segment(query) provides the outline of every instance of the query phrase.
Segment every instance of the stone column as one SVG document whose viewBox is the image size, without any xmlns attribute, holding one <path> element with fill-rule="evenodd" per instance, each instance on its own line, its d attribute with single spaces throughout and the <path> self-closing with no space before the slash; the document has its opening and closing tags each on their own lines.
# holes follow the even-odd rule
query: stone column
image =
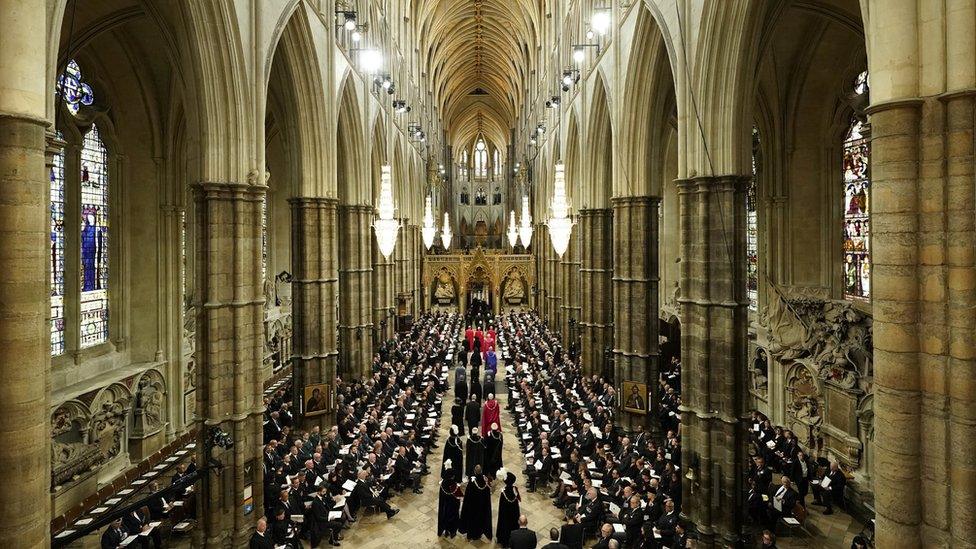
<svg viewBox="0 0 976 549">
<path fill-rule="evenodd" d="M 292 212 L 292 256 L 293 272 L 292 289 L 294 329 L 291 362 L 292 360 L 295 395 L 304 397 L 303 387 L 310 384 L 325 383 L 332 384 L 335 378 L 338 353 L 336 331 L 338 319 L 337 310 L 338 285 L 337 200 L 332 198 L 298 197 L 289 200 Z M 333 414 L 324 414 L 313 418 L 306 426 L 318 425 L 326 428 Z"/>
<path fill-rule="evenodd" d="M 194 185 L 196 236 L 196 299 L 195 308 L 197 331 L 197 441 L 198 463 L 207 464 L 207 441 L 210 428 L 219 427 L 233 438 L 234 446 L 229 449 L 215 448 L 211 455 L 226 467 L 221 475 L 205 475 L 200 493 L 202 526 L 197 541 L 206 547 L 244 546 L 255 523 L 253 516 L 244 516 L 243 503 L 246 489 L 251 491 L 255 510 L 261 510 L 263 503 L 263 490 L 261 458 L 263 401 L 264 298 L 261 267 L 261 202 L 268 188 L 263 184 L 204 182 Z"/>
<path fill-rule="evenodd" d="M 646 383 L 648 390 L 649 416 L 623 412 L 621 423 L 628 430 L 639 424 L 648 425 L 656 431 L 657 387 L 659 346 L 658 337 L 658 212 L 660 197 L 632 196 L 612 198 L 613 269 L 612 283 L 613 293 L 613 347 L 615 384 L 619 389 L 624 381 Z M 625 395 L 619 395 L 621 402 Z"/>
<path fill-rule="evenodd" d="M 572 228 L 571 236 L 567 250 L 559 260 L 559 274 L 562 288 L 561 315 L 560 329 L 563 343 L 567 350 L 576 344 L 578 353 L 578 343 L 573 341 L 573 336 L 578 337 L 579 333 L 577 324 L 580 317 L 580 241 L 579 226 Z"/>
<path fill-rule="evenodd" d="M 50 389 L 50 248 L 49 177 L 44 165 L 51 162 L 55 149 L 45 147 L 45 103 L 51 91 L 45 72 L 47 51 L 45 13 L 36 3 L 28 0 L 9 0 L 0 7 L 0 133 L 0 248 L 0 266 L 5 274 L 0 281 L 0 399 L 4 407 L 0 421 L 0 436 L 6 443 L 0 453 L 0 479 L 7 488 L 4 503 L 0 507 L 0 540 L 6 547 L 46 547 L 50 545 Z"/>
<path fill-rule="evenodd" d="M 908 548 L 927 544 L 954 547 L 976 545 L 976 461 L 970 445 L 976 431 L 976 361 L 973 338 L 976 321 L 976 273 L 973 262 L 974 174 L 973 140 L 974 94 L 972 90 L 921 100 L 892 102 L 871 107 L 872 248 L 875 373 L 875 484 L 879 546 Z"/>
<path fill-rule="evenodd" d="M 613 316 L 611 296 L 612 288 L 613 245 L 612 236 L 612 209 L 581 209 L 578 231 L 583 243 L 580 267 L 580 274 L 582 281 L 582 294 L 579 302 L 584 305 L 580 312 L 580 325 L 582 345 L 581 354 L 582 368 L 586 374 L 601 373 L 605 365 L 605 350 L 612 342 L 612 322 Z"/>
<path fill-rule="evenodd" d="M 561 328 L 561 285 L 559 282 L 559 259 L 556 255 L 552 247 L 548 229 L 546 226 L 536 243 L 544 252 L 547 287 L 547 322 L 550 329 L 558 332 Z"/>
<path fill-rule="evenodd" d="M 694 471 L 695 480 L 683 479 L 683 493 L 695 495 L 687 499 L 682 510 L 698 526 L 705 547 L 732 545 L 738 540 L 743 522 L 743 476 L 746 466 L 744 423 L 747 403 L 746 359 L 747 315 L 745 244 L 746 194 L 749 176 L 722 176 L 678 180 L 679 222 L 682 260 L 680 278 L 682 293 L 679 303 L 682 321 L 682 472 Z"/>
<path fill-rule="evenodd" d="M 947 308 L 948 348 L 948 367 L 947 371 L 949 420 L 947 433 L 949 461 L 948 479 L 950 486 L 950 496 L 948 501 L 950 546 L 976 546 L 976 454 L 973 450 L 973 442 L 976 438 L 976 264 L 973 257 L 976 252 L 976 236 L 974 232 L 976 191 L 974 172 L 974 117 L 976 113 L 976 90 L 970 89 L 963 93 L 945 96 L 947 169 L 946 188 L 946 292 L 944 302 Z M 923 284 L 932 278 L 925 276 L 930 269 L 922 268 L 923 300 L 932 301 L 941 294 Z M 918 219 L 928 228 L 931 216 L 923 212 Z M 920 189 L 926 190 L 925 182 L 920 180 Z M 973 7 L 969 5 L 969 16 L 973 17 Z M 929 259 L 924 254 L 921 258 L 927 264 Z M 961 33 L 965 34 L 964 25 L 960 23 Z M 931 443 L 923 440 L 923 448 Z M 923 372 L 930 371 L 923 365 Z"/>
<path fill-rule="evenodd" d="M 373 208 L 367 205 L 353 205 L 339 204 L 339 211 L 339 351 L 339 372 L 344 380 L 360 377 L 369 370 L 373 353 L 372 336 L 373 322 L 372 317 L 373 295 L 371 257 L 374 238 L 370 224 Z"/>
<path fill-rule="evenodd" d="M 374 329 L 370 333 L 370 337 L 376 337 L 378 344 L 390 338 L 393 332 L 393 319 L 391 313 L 395 303 L 395 298 L 402 282 L 402 273 L 401 268 L 404 262 L 404 249 L 405 231 L 401 228 L 393 254 L 388 258 L 384 258 L 377 245 L 372 245 L 372 316 Z M 372 234 L 369 238 L 375 238 Z"/>
<path fill-rule="evenodd" d="M 424 251 L 421 230 L 421 226 L 414 224 L 410 224 L 408 234 L 410 235 L 409 248 L 409 255 L 407 281 L 408 280 L 406 291 L 410 297 L 409 308 L 408 312 L 416 319 L 421 311 L 419 305 L 422 301 L 422 297 L 420 288 L 421 284 L 421 272 L 422 258 Z"/>
<path fill-rule="evenodd" d="M 545 226 L 540 223 L 534 226 L 533 236 L 530 246 L 537 263 L 537 285 L 539 289 L 536 301 L 536 308 L 543 320 L 547 321 L 549 317 L 549 298 L 550 290 L 548 276 L 548 262 L 545 248 L 538 243 L 543 241 L 544 235 L 546 239 Z"/>
</svg>

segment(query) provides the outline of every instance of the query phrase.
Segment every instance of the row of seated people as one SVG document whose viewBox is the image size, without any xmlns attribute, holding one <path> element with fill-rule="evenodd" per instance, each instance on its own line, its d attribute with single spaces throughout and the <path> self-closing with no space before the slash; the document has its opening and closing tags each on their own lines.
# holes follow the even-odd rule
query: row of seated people
<svg viewBox="0 0 976 549">
<path fill-rule="evenodd" d="M 161 547 L 168 536 L 174 532 L 188 532 L 196 518 L 196 504 L 193 486 L 197 470 L 196 455 L 184 448 L 163 462 L 176 461 L 176 466 L 169 482 L 170 489 L 160 494 L 161 484 L 157 479 L 144 485 L 149 489 L 148 494 L 159 494 L 142 507 L 131 511 L 110 523 L 101 534 L 100 543 L 101 549 L 116 549 L 120 547 Z M 265 428 L 272 412 L 281 411 L 290 426 L 291 418 L 285 400 L 291 385 L 289 378 L 284 378 L 265 390 L 264 402 L 265 408 Z M 138 496 L 136 491 L 129 489 L 115 495 L 109 502 L 123 494 L 131 498 Z"/>
<path fill-rule="evenodd" d="M 252 538 L 252 547 L 277 546 L 300 547 L 302 538 L 309 538 L 313 548 L 325 541 L 334 546 L 340 545 L 343 530 L 349 527 L 361 509 L 376 508 L 392 518 L 398 511 L 387 501 L 407 488 L 420 494 L 420 477 L 427 473 L 426 460 L 430 449 L 435 448 L 442 393 L 447 387 L 447 366 L 460 319 L 455 315 L 439 314 L 421 316 L 411 330 L 384 344 L 383 355 L 387 358 L 367 379 L 345 382 L 337 379 L 335 426 L 323 434 L 316 426 L 308 431 L 294 431 L 287 425 L 281 426 L 281 434 L 268 439 L 264 452 L 266 523 Z"/>
<path fill-rule="evenodd" d="M 115 549 L 128 546 L 147 548 L 151 546 L 156 548 L 163 547 L 164 536 L 163 523 L 169 521 L 173 523 L 179 522 L 185 524 L 184 520 L 191 520 L 195 518 L 194 499 L 191 476 L 197 469 L 194 455 L 186 461 L 179 464 L 171 480 L 171 486 L 181 488 L 171 495 L 162 494 L 150 500 L 145 506 L 130 511 L 110 524 L 102 534 L 100 545 L 102 549 Z M 158 493 L 161 488 L 159 481 L 152 481 L 149 485 L 150 493 Z"/>
<path fill-rule="evenodd" d="M 674 549 L 690 546 L 688 534 L 679 518 L 681 502 L 680 441 L 676 430 L 659 440 L 638 426 L 632 434 L 624 434 L 613 424 L 616 411 L 614 390 L 607 381 L 595 376 L 587 377 L 561 348 L 558 339 L 533 312 L 505 316 L 499 337 L 505 352 L 509 405 L 515 418 L 526 463 L 530 491 L 548 487 L 552 481 L 558 482 L 551 496 L 555 505 L 566 510 L 567 524 L 562 527 L 560 542 L 570 547 L 579 547 L 591 536 L 597 536 L 596 547 L 601 549 L 613 546 L 641 549 L 667 547 Z"/>
<path fill-rule="evenodd" d="M 759 412 L 753 412 L 750 425 L 750 450 L 751 460 L 747 480 L 749 491 L 747 499 L 748 512 L 754 524 L 773 532 L 781 521 L 790 526 L 802 525 L 807 515 L 807 496 L 812 490 L 814 503 L 824 507 L 824 514 L 832 514 L 834 506 L 844 506 L 844 492 L 848 479 L 838 462 L 815 457 L 801 445 L 792 431 L 772 425 L 771 421 Z"/>
</svg>

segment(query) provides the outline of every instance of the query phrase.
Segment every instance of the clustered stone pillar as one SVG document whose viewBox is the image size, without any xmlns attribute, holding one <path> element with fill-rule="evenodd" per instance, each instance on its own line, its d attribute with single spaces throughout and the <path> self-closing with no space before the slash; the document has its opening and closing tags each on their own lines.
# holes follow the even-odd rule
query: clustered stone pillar
<svg viewBox="0 0 976 549">
<path fill-rule="evenodd" d="M 391 337 L 393 332 L 393 321 L 391 313 L 394 306 L 395 298 L 402 276 L 400 269 L 403 262 L 403 230 L 398 236 L 398 241 L 393 253 L 389 258 L 384 257 L 380 251 L 378 245 L 372 245 L 372 285 L 373 289 L 372 300 L 372 315 L 374 330 L 370 335 L 376 337 L 378 344 Z M 372 239 L 374 235 L 367 235 Z"/>
<path fill-rule="evenodd" d="M 51 464 L 50 445 L 50 275 L 49 181 L 45 167 L 45 133 L 44 104 L 50 89 L 44 74 L 46 64 L 45 19 L 44 10 L 28 0 L 5 1 L 0 11 L 0 114 L 0 247 L 0 331 L 0 398 L 5 411 L 0 416 L 0 440 L 5 441 L 0 453 L 0 478 L 5 488 L 4 502 L 0 507 L 0 543 L 7 547 L 49 547 Z M 53 157 L 54 149 L 48 151 L 48 159 Z"/>
<path fill-rule="evenodd" d="M 612 209 L 581 209 L 578 231 L 583 243 L 580 270 L 582 292 L 579 302 L 585 305 L 580 309 L 581 351 L 581 360 L 583 371 L 587 374 L 602 373 L 606 363 L 605 351 L 612 343 L 612 301 L 608 298 L 612 291 L 613 244 L 612 237 Z"/>
<path fill-rule="evenodd" d="M 419 305 L 422 300 L 420 289 L 422 254 L 424 253 L 420 225 L 412 224 L 408 226 L 409 243 L 408 248 L 407 279 L 406 292 L 410 299 L 408 313 L 412 315 L 416 318 L 420 310 Z"/>
<path fill-rule="evenodd" d="M 541 236 L 545 237 L 539 239 L 539 244 L 543 250 L 545 258 L 546 284 L 548 289 L 546 298 L 547 300 L 547 323 L 551 330 L 558 332 L 561 326 L 561 303 L 562 299 L 561 286 L 559 279 L 559 259 L 553 250 L 549 236 L 548 228 L 546 227 Z"/>
<path fill-rule="evenodd" d="M 217 426 L 233 438 L 234 444 L 230 449 L 214 448 L 212 455 L 226 467 L 224 474 L 205 474 L 200 495 L 204 517 L 195 542 L 202 547 L 245 546 L 254 526 L 254 517 L 244 515 L 245 492 L 250 491 L 255 510 L 263 506 L 263 489 L 261 460 L 263 401 L 264 298 L 261 267 L 261 204 L 268 188 L 262 184 L 202 182 L 194 185 L 196 233 L 196 285 L 199 302 L 195 303 L 197 331 L 197 413 L 199 417 L 197 437 L 198 464 L 208 463 L 207 444 L 210 429 Z"/>
<path fill-rule="evenodd" d="M 580 252 L 579 248 L 580 242 L 579 230 L 576 226 L 571 234 L 570 240 L 566 252 L 558 260 L 559 277 L 562 290 L 560 329 L 563 343 L 567 350 L 572 349 L 579 353 L 578 342 L 573 340 L 579 336 L 577 324 L 580 317 Z"/>
<path fill-rule="evenodd" d="M 292 360 L 294 385 L 297 395 L 302 395 L 302 390 L 306 385 L 322 383 L 332 384 L 336 373 L 337 347 L 337 295 L 338 285 L 337 200 L 332 198 L 300 197 L 289 200 L 292 211 L 292 247 L 293 269 L 292 290 L 294 327 Z M 311 419 L 324 428 L 332 414 L 322 414 Z"/>
<path fill-rule="evenodd" d="M 971 446 L 976 434 L 976 272 L 974 268 L 974 100 L 976 94 L 971 90 L 935 98 L 891 102 L 871 107 L 872 246 L 875 378 L 875 483 L 879 546 L 901 548 L 925 546 L 976 546 L 976 457 Z"/>
<path fill-rule="evenodd" d="M 740 534 L 744 510 L 743 474 L 746 464 L 744 425 L 747 397 L 745 372 L 748 300 L 745 294 L 746 284 L 745 237 L 747 176 L 698 177 L 678 181 L 679 221 L 682 260 L 680 278 L 682 295 L 679 301 L 682 319 L 682 471 L 694 476 L 693 480 L 683 476 L 683 493 L 691 494 L 682 510 L 696 523 L 705 546 L 734 545 Z"/>
<path fill-rule="evenodd" d="M 369 371 L 373 353 L 372 336 L 373 323 L 372 316 L 373 300 L 371 255 L 374 240 L 370 223 L 373 210 L 372 206 L 339 204 L 339 372 L 344 381 L 357 378 Z"/>
<path fill-rule="evenodd" d="M 624 380 L 645 383 L 648 389 L 647 404 L 652 415 L 657 407 L 657 387 L 659 350 L 658 333 L 658 218 L 659 198 L 647 196 L 630 196 L 612 198 L 613 270 L 612 282 L 614 319 L 613 328 L 614 377 L 618 388 Z M 624 412 L 621 424 L 626 428 L 633 428 L 640 423 L 656 428 L 657 421 L 648 423 L 646 415 Z M 628 395 L 620 394 L 618 399 L 623 403 Z"/>
<path fill-rule="evenodd" d="M 550 318 L 550 301 L 549 297 L 552 292 L 549 279 L 549 265 L 547 251 L 547 246 L 542 244 L 548 242 L 548 237 L 545 225 L 539 223 L 534 226 L 533 237 L 530 245 L 534 250 L 537 261 L 537 276 L 538 294 L 536 300 L 536 306 L 543 320 L 548 322 Z"/>
</svg>

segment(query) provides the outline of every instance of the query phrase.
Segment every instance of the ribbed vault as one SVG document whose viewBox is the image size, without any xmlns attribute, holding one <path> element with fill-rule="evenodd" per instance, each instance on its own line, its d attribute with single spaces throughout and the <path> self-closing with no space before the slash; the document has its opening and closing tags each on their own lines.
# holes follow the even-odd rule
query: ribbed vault
<svg viewBox="0 0 976 549">
<path fill-rule="evenodd" d="M 474 140 L 480 131 L 489 140 L 502 148 L 507 143 L 509 130 L 515 127 L 525 93 L 526 77 L 535 65 L 542 11 L 539 0 L 410 0 L 413 23 L 420 41 L 419 50 L 424 69 L 432 85 L 434 100 L 439 109 L 449 144 L 462 147 Z"/>
</svg>

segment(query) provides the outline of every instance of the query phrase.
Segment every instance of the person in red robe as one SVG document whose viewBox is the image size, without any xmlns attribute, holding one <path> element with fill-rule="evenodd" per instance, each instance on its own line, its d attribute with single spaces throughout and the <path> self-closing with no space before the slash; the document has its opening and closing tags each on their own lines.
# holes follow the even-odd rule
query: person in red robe
<svg viewBox="0 0 976 549">
<path fill-rule="evenodd" d="M 483 362 L 486 358 L 486 355 L 489 349 L 494 351 L 494 346 L 495 340 L 490 331 L 485 337 L 482 347 L 482 356 Z"/>
<path fill-rule="evenodd" d="M 482 437 L 486 437 L 491 429 L 492 424 L 501 425 L 500 418 L 500 408 L 497 401 L 494 397 L 494 393 L 489 393 L 486 401 L 483 406 L 481 428 Z"/>
<path fill-rule="evenodd" d="M 467 344 L 468 349 L 469 353 L 473 348 L 474 332 L 470 326 L 465 329 L 465 337 Z"/>
</svg>

